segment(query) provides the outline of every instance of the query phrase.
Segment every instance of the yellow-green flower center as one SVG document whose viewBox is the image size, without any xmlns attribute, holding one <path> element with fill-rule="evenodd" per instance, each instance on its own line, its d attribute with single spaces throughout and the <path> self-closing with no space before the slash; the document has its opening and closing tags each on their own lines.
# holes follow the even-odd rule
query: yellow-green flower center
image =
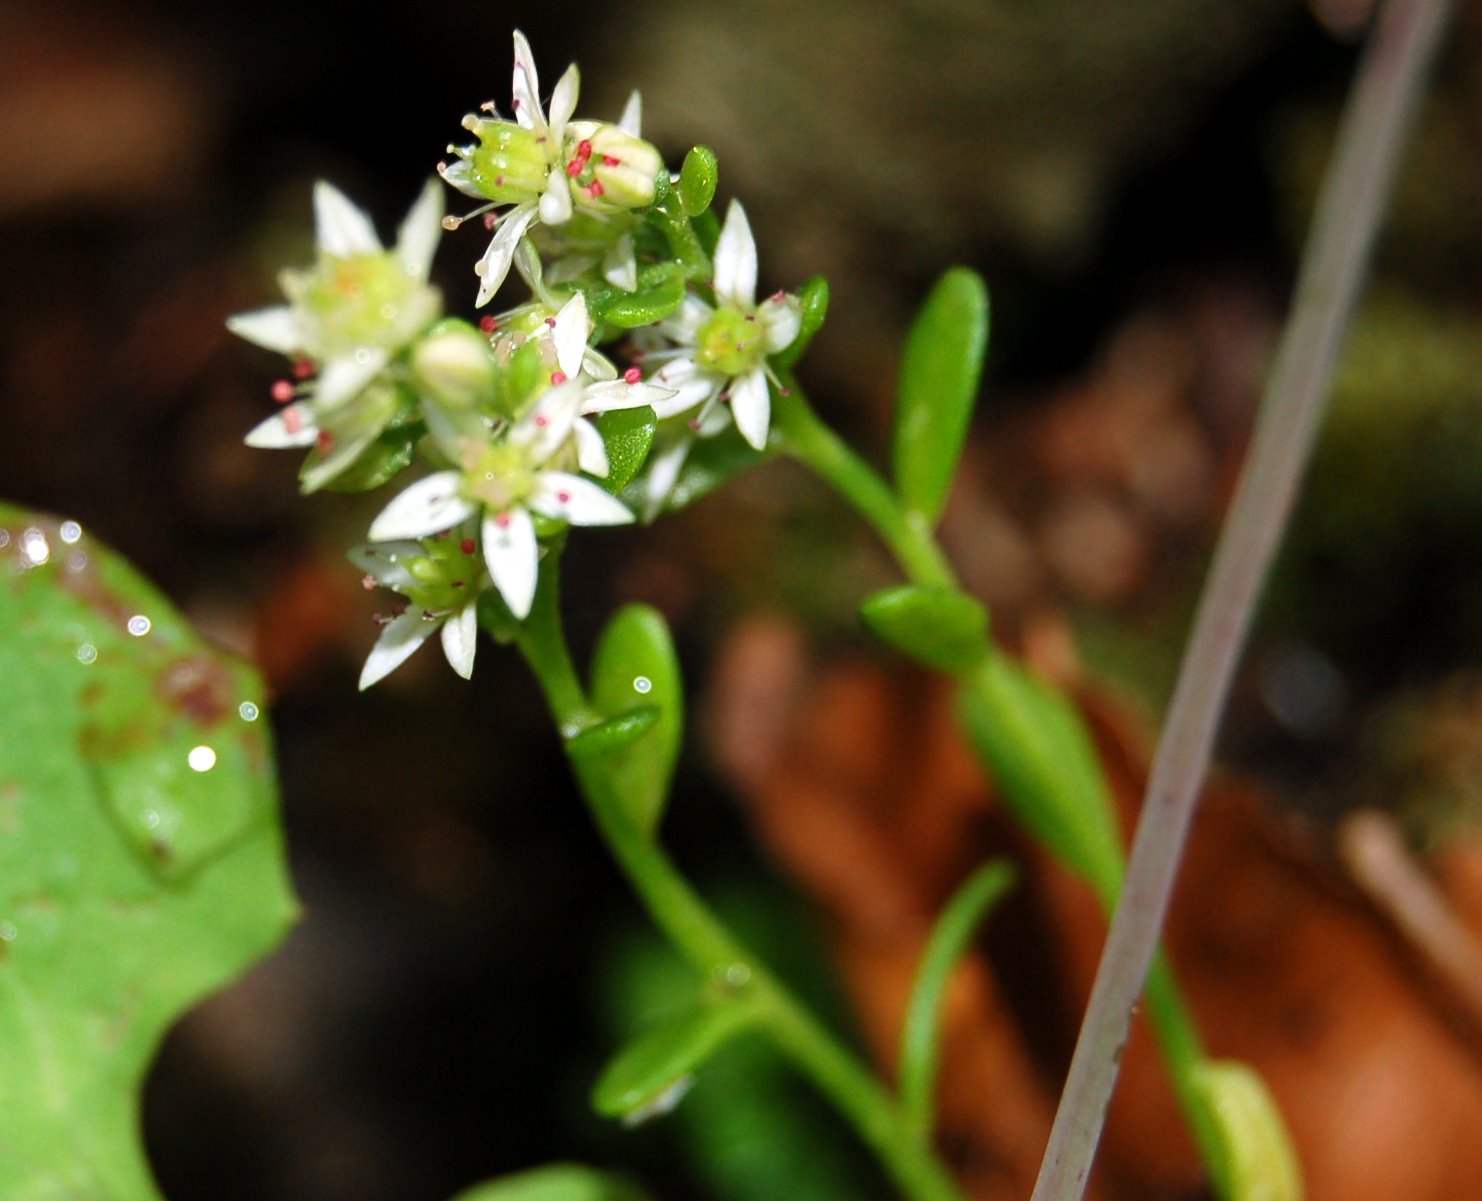
<svg viewBox="0 0 1482 1201">
<path fill-rule="evenodd" d="M 730 377 L 743 375 L 759 365 L 765 356 L 764 330 L 754 316 L 729 307 L 718 308 L 702 325 L 696 335 L 697 359 L 700 365 Z"/>
<path fill-rule="evenodd" d="M 463 474 L 463 494 L 471 501 L 481 505 L 491 514 L 496 515 L 515 507 L 523 507 L 535 489 L 537 473 L 526 448 L 515 443 L 503 442 L 481 448 Z"/>
<path fill-rule="evenodd" d="M 385 252 L 338 257 L 322 253 L 315 269 L 288 279 L 284 286 L 318 327 L 317 349 L 327 356 L 361 346 L 394 346 L 402 343 L 409 318 L 420 316 L 426 305 L 424 284 L 406 272 L 393 253 Z"/>
</svg>

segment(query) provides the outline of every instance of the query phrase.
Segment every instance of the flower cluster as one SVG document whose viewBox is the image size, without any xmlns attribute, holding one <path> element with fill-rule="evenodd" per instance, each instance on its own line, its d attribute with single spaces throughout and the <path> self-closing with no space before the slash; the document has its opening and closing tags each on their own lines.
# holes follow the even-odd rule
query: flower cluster
<svg viewBox="0 0 1482 1201">
<path fill-rule="evenodd" d="M 386 503 L 352 557 L 368 585 L 399 592 L 405 607 L 385 622 L 360 678 L 364 689 L 390 673 L 436 632 L 452 668 L 466 678 L 472 671 L 480 597 L 522 622 L 535 604 L 542 555 L 561 542 L 566 527 L 616 525 L 654 516 L 684 495 L 683 472 L 708 439 L 734 439 L 753 457 L 767 448 L 774 374 L 768 359 L 795 343 L 802 324 L 800 300 L 782 291 L 756 303 L 757 253 L 744 210 L 733 200 L 721 224 L 709 210 L 714 190 L 713 156 L 695 150 L 675 175 L 640 133 L 641 101 L 635 92 L 618 123 L 575 119 L 580 77 L 572 65 L 543 105 L 530 46 L 515 33 L 512 119 L 502 119 L 492 101 L 463 121 L 475 142 L 448 150 L 456 161 L 437 165 L 442 181 L 485 202 L 465 217 L 445 216 L 441 190 L 431 180 L 402 224 L 394 248 L 384 249 L 369 218 L 327 182 L 314 188 L 317 252 L 313 266 L 280 277 L 287 304 L 239 315 L 228 322 L 234 333 L 292 359 L 291 375 L 271 388 L 282 408 L 247 434 L 252 446 L 309 448 L 300 476 L 304 491 L 375 489 L 418 460 L 431 469 Z M 478 215 L 494 233 L 478 262 L 476 308 L 487 306 L 514 270 L 530 290 L 528 300 L 476 324 L 446 316 L 428 275 L 440 234 Z"/>
</svg>

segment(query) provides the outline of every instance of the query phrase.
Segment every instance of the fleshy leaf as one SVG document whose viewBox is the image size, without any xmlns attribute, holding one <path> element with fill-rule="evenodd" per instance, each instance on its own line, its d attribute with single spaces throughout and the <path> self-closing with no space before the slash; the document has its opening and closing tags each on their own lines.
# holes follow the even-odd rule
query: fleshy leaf
<svg viewBox="0 0 1482 1201">
<path fill-rule="evenodd" d="M 988 613 L 981 603 L 964 593 L 948 588 L 908 585 L 877 592 L 861 603 L 860 612 L 864 623 L 878 638 L 935 671 L 958 675 L 975 667 L 987 652 Z"/>
<path fill-rule="evenodd" d="M 638 704 L 657 709 L 657 717 L 643 736 L 608 753 L 576 756 L 572 759 L 585 787 L 599 803 L 618 809 L 623 818 L 649 837 L 655 832 L 667 798 L 683 729 L 683 691 L 678 662 L 666 622 L 658 611 L 643 605 L 629 605 L 616 614 L 600 637 L 593 659 L 591 698 L 599 713 L 613 717 L 631 714 Z"/>
<path fill-rule="evenodd" d="M 1226 1201 L 1300 1201 L 1304 1194 L 1299 1162 L 1280 1113 L 1263 1079 L 1250 1066 L 1238 1061 L 1203 1061 L 1195 1070 L 1194 1081 L 1221 1154 L 1213 1167 L 1220 1177 L 1217 1192 Z"/>
<path fill-rule="evenodd" d="M 775 361 L 784 368 L 790 367 L 797 362 L 822 326 L 826 318 L 830 295 L 829 285 L 823 276 L 814 276 L 806 283 L 798 294 L 801 311 L 801 323 L 798 336 L 774 357 Z"/>
<path fill-rule="evenodd" d="M 183 1011 L 234 978 L 281 940 L 296 915 L 282 847 L 262 686 L 251 669 L 203 644 L 164 599 L 114 554 L 71 524 L 0 506 L 0 663 L 6 736 L 0 744 L 0 1194 L 17 1200 L 59 1197 L 156 1198 L 139 1136 L 138 1095 L 151 1057 L 168 1027 Z"/>
<path fill-rule="evenodd" d="M 685 283 L 682 277 L 672 276 L 652 286 L 630 293 L 616 291 L 593 316 L 608 326 L 626 329 L 649 325 L 661 320 L 678 308 L 685 295 Z"/>
<path fill-rule="evenodd" d="M 477 1185 L 458 1194 L 453 1201 L 648 1201 L 648 1194 L 622 1176 L 575 1164 L 551 1164 L 507 1176 Z"/>
<path fill-rule="evenodd" d="M 593 1089 L 592 1102 L 596 1111 L 604 1117 L 621 1118 L 633 1125 L 672 1108 L 692 1080 L 695 1073 L 720 1047 L 758 1021 L 757 1007 L 747 999 L 730 995 L 703 1001 L 668 1015 L 622 1049 L 607 1066 Z"/>
<path fill-rule="evenodd" d="M 595 418 L 594 423 L 605 444 L 608 460 L 608 474 L 600 483 L 616 495 L 627 485 L 642 467 L 652 446 L 657 426 L 656 418 L 652 407 L 642 406 L 635 408 L 609 411 Z"/>
<path fill-rule="evenodd" d="M 959 459 L 977 393 L 987 342 L 989 313 L 987 291 L 981 278 L 968 268 L 958 267 L 948 270 L 932 290 L 909 331 L 903 352 L 894 430 L 893 467 L 897 490 L 906 508 L 932 526 L 940 517 Z"/>
<path fill-rule="evenodd" d="M 691 148 L 683 162 L 677 187 L 682 208 L 685 215 L 692 218 L 697 217 L 709 209 L 716 193 L 718 181 L 718 165 L 715 153 L 708 147 L 702 145 Z"/>
</svg>

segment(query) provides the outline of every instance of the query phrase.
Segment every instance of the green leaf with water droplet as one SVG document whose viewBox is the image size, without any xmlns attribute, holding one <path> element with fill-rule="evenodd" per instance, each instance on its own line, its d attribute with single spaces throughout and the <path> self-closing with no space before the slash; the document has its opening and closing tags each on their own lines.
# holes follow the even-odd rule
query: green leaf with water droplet
<svg viewBox="0 0 1482 1201">
<path fill-rule="evenodd" d="M 609 411 L 595 418 L 594 423 L 605 444 L 609 468 L 607 477 L 599 481 L 608 491 L 617 494 L 627 485 L 642 467 L 652 446 L 657 426 L 657 420 L 653 409 L 647 406 Z"/>
<path fill-rule="evenodd" d="M 780 367 L 789 368 L 800 358 L 824 323 L 829 305 L 830 292 L 827 280 L 821 276 L 815 276 L 806 283 L 798 294 L 801 312 L 801 320 L 798 334 L 794 341 L 773 357 Z"/>
<path fill-rule="evenodd" d="M 621 1118 L 633 1124 L 667 1111 L 679 1100 L 700 1067 L 726 1043 L 759 1021 L 759 1011 L 755 1003 L 743 996 L 726 994 L 706 999 L 671 1013 L 634 1039 L 612 1059 L 594 1087 L 592 1101 L 595 1110 L 604 1117 Z"/>
<path fill-rule="evenodd" d="M 477 1185 L 458 1194 L 454 1201 L 648 1201 L 648 1195 L 625 1177 L 575 1164 L 550 1164 Z"/>
<path fill-rule="evenodd" d="M 1245 1063 L 1234 1061 L 1202 1061 L 1194 1071 L 1194 1083 L 1220 1155 L 1212 1166 L 1216 1174 L 1217 1191 L 1224 1201 L 1300 1201 L 1304 1194 L 1299 1162 L 1279 1110 L 1261 1075 Z"/>
<path fill-rule="evenodd" d="M 933 670 L 958 675 L 975 667 L 988 652 L 988 613 L 981 603 L 962 592 L 951 588 L 908 585 L 877 592 L 860 604 L 860 615 L 867 627 L 880 639 Z"/>
<path fill-rule="evenodd" d="M 618 612 L 603 631 L 594 654 L 591 675 L 591 702 L 607 720 L 630 714 L 640 704 L 658 711 L 648 731 L 607 753 L 576 756 L 572 760 L 587 792 L 595 802 L 613 811 L 648 837 L 655 833 L 668 794 L 683 732 L 683 689 L 678 660 L 666 622 L 658 610 L 642 605 L 629 605 Z"/>
<path fill-rule="evenodd" d="M 262 686 L 248 667 L 204 645 L 163 598 L 108 549 L 70 524 L 0 505 L 0 705 L 6 736 L 0 743 L 0 1196 L 9 1201 L 45 1201 L 75 1197 L 133 1201 L 157 1197 L 139 1138 L 138 1095 L 150 1058 L 169 1025 L 190 1006 L 231 980 L 280 941 L 297 913 L 285 868 Z"/>
<path fill-rule="evenodd" d="M 925 301 L 908 334 L 902 357 L 894 430 L 893 467 L 897 490 L 906 509 L 929 528 L 940 518 L 956 469 L 976 398 L 987 342 L 989 314 L 987 290 L 980 276 L 969 269 L 956 266 L 943 275 Z"/>
<path fill-rule="evenodd" d="M 698 217 L 709 209 L 714 198 L 718 184 L 718 162 L 715 154 L 708 146 L 700 145 L 694 147 L 687 153 L 682 166 L 677 187 L 683 211 L 690 218 Z"/>
</svg>

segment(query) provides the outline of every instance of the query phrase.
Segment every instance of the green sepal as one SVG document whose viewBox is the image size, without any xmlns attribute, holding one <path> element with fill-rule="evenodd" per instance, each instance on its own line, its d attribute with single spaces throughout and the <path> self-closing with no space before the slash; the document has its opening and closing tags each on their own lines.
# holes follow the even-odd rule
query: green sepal
<svg viewBox="0 0 1482 1201">
<path fill-rule="evenodd" d="M 425 427 L 419 422 L 382 432 L 361 454 L 350 467 L 321 485 L 321 490 L 336 493 L 351 493 L 369 491 L 382 486 L 411 464 L 415 456 L 417 443 L 425 432 Z M 303 467 L 306 472 L 319 457 L 318 450 L 311 452 Z"/>
<path fill-rule="evenodd" d="M 665 318 L 677 309 L 683 300 L 685 292 L 685 279 L 680 275 L 670 275 L 651 287 L 630 293 L 618 291 L 603 303 L 597 319 L 606 325 L 621 329 L 630 329 L 652 324 Z"/>
<path fill-rule="evenodd" d="M 718 163 L 715 153 L 707 146 L 697 145 L 688 152 L 683 162 L 677 187 L 683 212 L 690 218 L 696 218 L 708 210 L 713 202 L 718 182 Z"/>
<path fill-rule="evenodd" d="M 612 494 L 620 493 L 641 469 L 652 446 L 657 427 L 657 419 L 652 408 L 641 406 L 634 408 L 608 411 L 596 417 L 593 422 L 603 440 L 608 458 L 608 476 L 598 482 Z"/>
<path fill-rule="evenodd" d="M 982 603 L 962 592 L 951 588 L 906 585 L 877 592 L 860 603 L 860 615 L 866 626 L 881 640 L 933 670 L 957 676 L 976 667 L 988 652 L 988 614 Z"/>
<path fill-rule="evenodd" d="M 575 758 L 583 759 L 613 754 L 626 748 L 648 734 L 659 720 L 661 710 L 655 705 L 639 705 L 623 713 L 586 728 L 566 743 L 567 753 Z"/>
<path fill-rule="evenodd" d="M 980 276 L 964 266 L 947 270 L 930 293 L 908 333 L 901 364 L 893 446 L 893 466 L 896 488 L 905 507 L 931 527 L 939 519 L 954 477 L 977 394 L 988 337 L 989 306 L 986 288 Z"/>
<path fill-rule="evenodd" d="M 610 1061 L 593 1088 L 591 1103 L 599 1115 L 635 1123 L 672 1108 L 697 1072 L 722 1046 L 758 1022 L 759 1010 L 755 1003 L 744 997 L 722 995 L 669 1014 L 629 1043 Z"/>
<path fill-rule="evenodd" d="M 520 1172 L 476 1185 L 458 1194 L 452 1201 L 648 1201 L 649 1195 L 625 1177 L 576 1164 L 551 1164 Z"/>
<path fill-rule="evenodd" d="M 619 812 L 628 823 L 649 838 L 655 833 L 667 799 L 683 731 L 683 689 L 678 660 L 666 622 L 657 610 L 640 604 L 621 608 L 602 633 L 593 656 L 590 698 L 598 713 L 608 720 L 632 714 L 638 705 L 658 712 L 643 735 L 605 753 L 582 755 L 572 761 L 586 789 L 596 801 Z"/>
<path fill-rule="evenodd" d="M 1211 1166 L 1216 1176 L 1216 1191 L 1223 1201 L 1300 1201 L 1304 1194 L 1300 1165 L 1282 1116 L 1262 1077 L 1251 1067 L 1243 1062 L 1203 1060 L 1194 1070 L 1194 1084 L 1219 1153 Z"/>
<path fill-rule="evenodd" d="M 822 276 L 815 276 L 808 280 L 798 294 L 801 310 L 801 322 L 799 332 L 794 341 L 772 358 L 782 368 L 789 368 L 799 360 L 825 321 L 830 297 L 828 281 Z"/>
<path fill-rule="evenodd" d="M 961 681 L 956 697 L 957 716 L 973 747 L 999 785 L 1001 799 L 1036 838 L 1072 870 L 1086 879 L 1104 902 L 1114 900 L 1122 878 L 1122 850 L 1116 816 L 1089 733 L 1068 700 L 1030 675 L 1023 667 L 1001 653 L 993 653 Z"/>
</svg>

